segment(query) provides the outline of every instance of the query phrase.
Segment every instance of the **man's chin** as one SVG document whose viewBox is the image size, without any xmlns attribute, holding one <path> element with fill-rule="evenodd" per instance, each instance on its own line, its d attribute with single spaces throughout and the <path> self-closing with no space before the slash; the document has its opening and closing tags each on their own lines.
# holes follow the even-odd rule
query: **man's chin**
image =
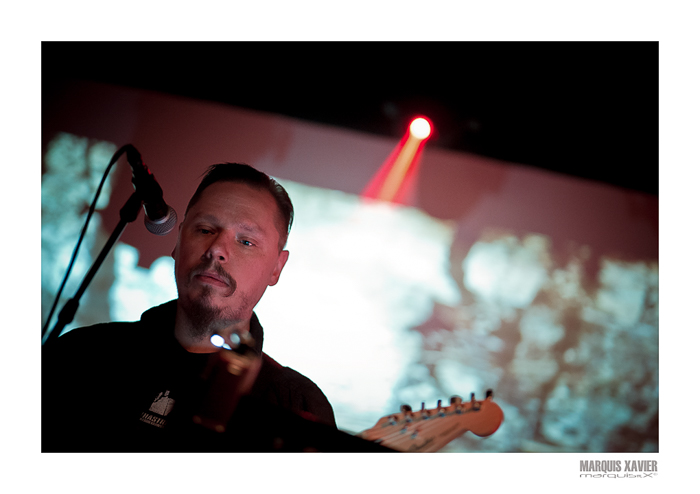
<svg viewBox="0 0 700 494">
<path fill-rule="evenodd" d="M 227 306 L 221 306 L 216 304 L 212 297 L 206 296 L 192 300 L 190 299 L 179 299 L 178 303 L 181 307 L 184 314 L 189 319 L 192 336 L 200 340 L 211 337 L 214 333 L 218 332 L 238 321 L 234 310 Z"/>
</svg>

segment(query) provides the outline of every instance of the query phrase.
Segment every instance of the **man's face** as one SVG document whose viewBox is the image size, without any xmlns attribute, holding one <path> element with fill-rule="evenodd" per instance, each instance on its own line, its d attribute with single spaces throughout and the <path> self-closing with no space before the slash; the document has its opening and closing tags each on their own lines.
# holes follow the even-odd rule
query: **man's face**
<svg viewBox="0 0 700 494">
<path fill-rule="evenodd" d="M 180 227 L 177 244 L 173 253 L 179 305 L 191 321 L 201 327 L 201 337 L 209 336 L 211 330 L 206 327 L 219 323 L 229 324 L 250 319 L 255 306 L 268 286 L 276 284 L 288 256 L 288 251 L 279 251 L 279 233 L 277 228 L 278 206 L 269 191 L 256 189 L 244 183 L 228 182 L 217 182 L 206 188 L 197 202 L 191 207 Z"/>
</svg>

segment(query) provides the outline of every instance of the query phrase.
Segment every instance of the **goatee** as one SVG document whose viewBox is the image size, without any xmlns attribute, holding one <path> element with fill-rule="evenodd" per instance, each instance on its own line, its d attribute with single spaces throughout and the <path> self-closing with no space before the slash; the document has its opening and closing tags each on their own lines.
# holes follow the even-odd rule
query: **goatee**
<svg viewBox="0 0 700 494">
<path fill-rule="evenodd" d="M 219 307 L 215 306 L 211 303 L 212 287 L 205 286 L 197 299 L 193 300 L 179 298 L 178 303 L 182 305 L 183 312 L 189 321 L 188 325 L 190 336 L 197 341 L 208 339 L 214 334 L 224 332 L 223 330 L 241 321 L 241 319 L 231 307 Z"/>
</svg>

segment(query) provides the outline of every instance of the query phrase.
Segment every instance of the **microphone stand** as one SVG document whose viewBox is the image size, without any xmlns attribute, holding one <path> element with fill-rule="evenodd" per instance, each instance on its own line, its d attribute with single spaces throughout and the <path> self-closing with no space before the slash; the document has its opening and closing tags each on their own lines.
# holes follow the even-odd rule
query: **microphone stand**
<svg viewBox="0 0 700 494">
<path fill-rule="evenodd" d="M 73 298 L 68 301 L 58 315 L 57 323 L 49 333 L 46 339 L 45 344 L 56 340 L 66 325 L 71 323 L 79 306 L 79 301 L 91 281 L 112 247 L 117 241 L 123 232 L 128 223 L 132 222 L 137 218 L 142 202 L 141 197 L 136 190 L 126 202 L 120 211 L 120 220 L 107 242 L 93 264 Z"/>
</svg>

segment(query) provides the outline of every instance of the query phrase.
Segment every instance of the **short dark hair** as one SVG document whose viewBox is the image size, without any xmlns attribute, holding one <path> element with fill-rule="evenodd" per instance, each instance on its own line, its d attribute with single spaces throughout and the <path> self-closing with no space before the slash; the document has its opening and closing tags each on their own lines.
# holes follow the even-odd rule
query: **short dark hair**
<svg viewBox="0 0 700 494">
<path fill-rule="evenodd" d="M 255 188 L 269 191 L 277 204 L 279 213 L 277 224 L 280 237 L 279 250 L 284 249 L 292 225 L 294 213 L 292 203 L 285 189 L 275 180 L 266 174 L 246 164 L 236 163 L 222 163 L 209 166 L 203 178 L 187 206 L 185 215 L 200 198 L 203 191 L 212 184 L 223 181 L 243 183 Z"/>
</svg>

